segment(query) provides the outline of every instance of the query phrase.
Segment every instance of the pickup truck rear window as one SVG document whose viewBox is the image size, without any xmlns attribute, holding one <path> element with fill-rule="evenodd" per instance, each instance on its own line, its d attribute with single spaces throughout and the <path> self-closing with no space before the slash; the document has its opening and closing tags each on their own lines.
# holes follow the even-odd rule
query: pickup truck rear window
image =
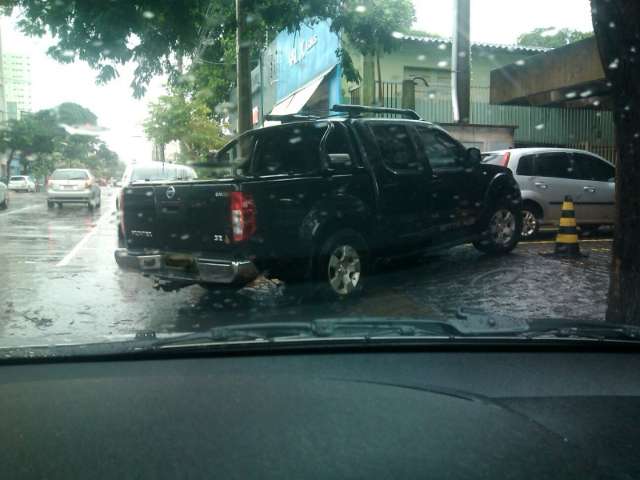
<svg viewBox="0 0 640 480">
<path fill-rule="evenodd" d="M 256 149 L 256 157 L 253 170 L 255 175 L 262 176 L 285 174 L 304 174 L 319 170 L 319 154 L 320 142 L 326 130 L 327 125 L 314 125 L 291 125 L 263 132 L 259 139 Z"/>
</svg>

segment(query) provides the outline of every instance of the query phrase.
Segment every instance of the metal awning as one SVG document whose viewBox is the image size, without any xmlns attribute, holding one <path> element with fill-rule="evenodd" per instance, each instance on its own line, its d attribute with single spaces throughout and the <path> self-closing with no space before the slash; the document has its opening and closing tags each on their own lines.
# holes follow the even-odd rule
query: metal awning
<svg viewBox="0 0 640 480">
<path fill-rule="evenodd" d="M 332 71 L 334 67 L 320 75 L 279 102 L 274 106 L 270 113 L 272 115 L 284 115 L 297 114 L 306 104 L 311 98 L 328 74 Z"/>
</svg>

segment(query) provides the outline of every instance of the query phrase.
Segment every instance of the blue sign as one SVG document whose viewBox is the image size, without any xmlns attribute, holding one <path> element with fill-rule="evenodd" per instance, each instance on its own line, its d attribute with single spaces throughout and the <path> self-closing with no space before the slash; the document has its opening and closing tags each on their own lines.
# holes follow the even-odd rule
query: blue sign
<svg viewBox="0 0 640 480">
<path fill-rule="evenodd" d="M 340 45 L 339 35 L 330 31 L 330 23 L 326 20 L 311 26 L 302 25 L 299 31 L 291 33 L 283 31 L 276 37 L 278 81 L 277 86 L 277 101 L 281 100 L 335 66 L 329 81 L 330 101 L 335 103 L 339 102 L 341 72 L 338 64 L 339 62 L 336 52 Z"/>
</svg>

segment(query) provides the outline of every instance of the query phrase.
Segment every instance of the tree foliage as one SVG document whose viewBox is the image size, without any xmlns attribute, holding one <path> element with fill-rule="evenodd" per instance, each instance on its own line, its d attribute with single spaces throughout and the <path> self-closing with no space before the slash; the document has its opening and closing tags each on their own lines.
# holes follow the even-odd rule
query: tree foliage
<svg viewBox="0 0 640 480">
<path fill-rule="evenodd" d="M 520 35 L 517 40 L 518 45 L 534 47 L 555 48 L 570 44 L 589 37 L 593 36 L 593 32 L 584 32 L 566 28 L 558 29 L 551 27 L 540 27 L 528 32 Z"/>
<path fill-rule="evenodd" d="M 105 143 L 93 136 L 81 135 L 70 135 L 61 125 L 82 125 L 88 123 L 97 124 L 97 117 L 91 111 L 77 104 L 68 102 L 51 109 L 47 109 L 23 116 L 18 120 L 11 120 L 6 127 L 0 131 L 0 150 L 8 151 L 8 167 L 19 158 L 25 174 L 32 174 L 39 177 L 49 175 L 55 168 L 69 166 L 85 167 L 91 169 L 96 176 L 117 176 L 125 168 L 119 161 L 116 153 L 109 150 Z"/>
<path fill-rule="evenodd" d="M 182 153 L 186 156 L 185 160 L 193 162 L 206 160 L 207 155 L 210 151 L 219 149 L 226 141 L 219 126 L 212 118 L 211 111 L 204 101 L 196 98 L 189 100 L 179 93 L 168 96 L 161 96 L 157 102 L 151 104 L 149 115 L 144 124 L 145 133 L 150 139 L 159 144 L 166 144 L 177 140 L 184 149 Z"/>
</svg>

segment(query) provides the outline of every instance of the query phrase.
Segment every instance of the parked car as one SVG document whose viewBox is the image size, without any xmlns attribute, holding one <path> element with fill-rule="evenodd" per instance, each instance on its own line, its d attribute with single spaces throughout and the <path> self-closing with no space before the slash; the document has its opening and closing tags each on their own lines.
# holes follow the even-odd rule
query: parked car
<svg viewBox="0 0 640 480">
<path fill-rule="evenodd" d="M 63 204 L 83 203 L 87 205 L 89 209 L 99 208 L 101 204 L 101 189 L 88 169 L 68 168 L 55 170 L 48 181 L 47 190 L 47 204 L 50 209 L 57 203 L 61 208 Z"/>
<path fill-rule="evenodd" d="M 36 192 L 36 185 L 34 181 L 30 177 L 26 176 L 10 176 L 8 188 L 13 191 L 32 192 Z"/>
<path fill-rule="evenodd" d="M 6 184 L 2 182 L 0 182 L 0 209 L 4 210 L 4 209 L 8 208 L 9 199 L 8 196 L 8 192 L 9 192 L 8 188 Z"/>
<path fill-rule="evenodd" d="M 602 225 L 612 225 L 614 221 L 615 197 L 615 166 L 608 161 L 592 153 L 583 150 L 555 148 L 520 148 L 483 153 L 483 163 L 507 167 L 512 171 L 522 193 L 523 203 L 523 223 L 522 238 L 530 238 L 536 234 L 541 226 L 558 226 L 562 203 L 565 195 L 570 195 L 574 201 L 577 223 L 583 229 L 595 229 Z"/>
<path fill-rule="evenodd" d="M 225 146 L 215 157 L 217 163 L 232 170 L 232 177 L 210 180 L 137 183 L 123 189 L 120 201 L 126 246 L 114 252 L 118 265 L 158 277 L 204 284 L 247 283 L 264 268 L 284 279 L 310 279 L 330 297 L 347 297 L 359 291 L 371 262 L 376 258 L 409 254 L 473 241 L 476 247 L 484 252 L 503 253 L 511 251 L 519 241 L 522 221 L 520 190 L 508 168 L 482 163 L 479 149 L 466 149 L 442 129 L 406 110 L 337 106 L 346 116 L 309 121 L 297 121 L 250 131 Z M 369 112 L 402 114 L 414 119 L 361 118 L 360 114 Z"/>
</svg>

